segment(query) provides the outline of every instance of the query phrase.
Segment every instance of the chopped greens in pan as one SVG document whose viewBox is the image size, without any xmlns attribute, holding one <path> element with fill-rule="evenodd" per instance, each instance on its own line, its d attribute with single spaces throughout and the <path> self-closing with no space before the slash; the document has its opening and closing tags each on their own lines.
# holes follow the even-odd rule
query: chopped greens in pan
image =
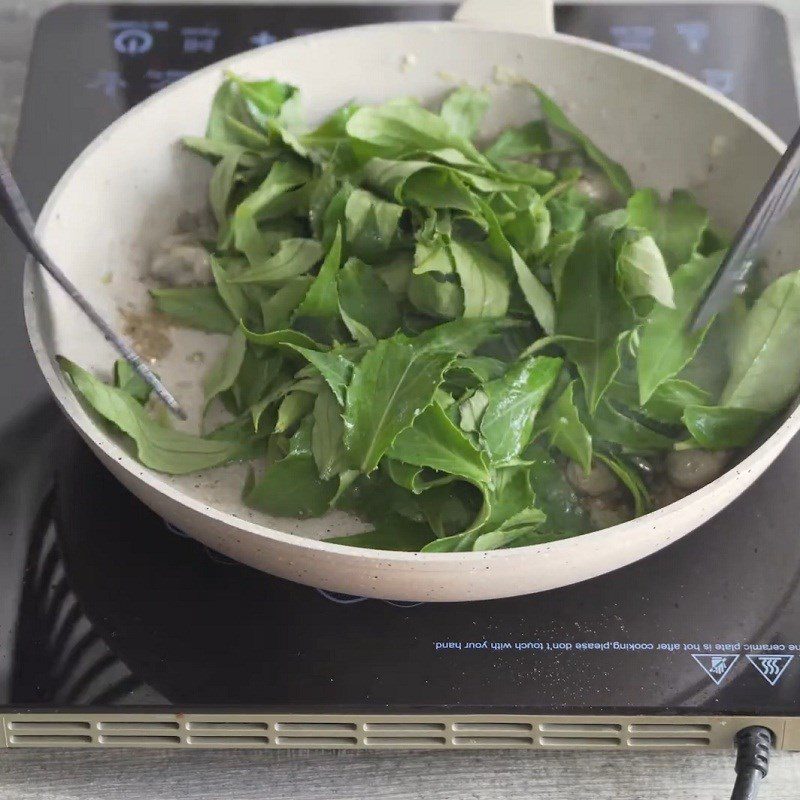
<svg viewBox="0 0 800 800">
<path fill-rule="evenodd" d="M 206 137 L 185 139 L 185 147 L 213 164 L 208 203 L 215 223 L 199 250 L 182 236 L 159 252 L 153 303 L 176 324 L 229 336 L 226 349 L 204 378 L 205 408 L 225 407 L 229 421 L 203 437 L 173 430 L 147 408 L 147 387 L 121 363 L 110 386 L 70 362 L 60 362 L 75 388 L 96 411 L 129 437 L 142 464 L 167 474 L 191 473 L 239 460 L 253 463 L 243 495 L 246 504 L 276 516 L 315 517 L 339 507 L 373 523 L 372 531 L 330 540 L 359 547 L 430 552 L 480 551 L 548 542 L 616 524 L 670 502 L 720 475 L 736 448 L 745 447 L 800 389 L 800 273 L 789 273 L 695 334 L 686 324 L 723 257 L 707 214 L 685 190 L 663 199 L 650 189 L 635 190 L 624 168 L 604 154 L 543 92 L 531 88 L 531 108 L 540 107 L 543 118 L 504 131 L 489 143 L 475 139 L 490 98 L 480 91 L 461 86 L 434 113 L 408 97 L 377 106 L 345 105 L 312 131 L 298 127 L 298 90 L 274 80 L 248 81 L 230 75 L 214 97 Z"/>
</svg>

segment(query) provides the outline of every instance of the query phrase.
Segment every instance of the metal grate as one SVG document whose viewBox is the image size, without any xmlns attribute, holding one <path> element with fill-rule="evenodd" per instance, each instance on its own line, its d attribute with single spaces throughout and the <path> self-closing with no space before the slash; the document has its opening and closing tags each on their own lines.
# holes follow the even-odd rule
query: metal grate
<svg viewBox="0 0 800 800">
<path fill-rule="evenodd" d="M 736 731 L 753 724 L 765 725 L 775 732 L 778 745 L 800 750 L 800 720 L 750 717 L 689 719 L 674 717 L 595 718 L 582 716 L 467 715 L 325 715 L 185 714 L 30 714 L 8 714 L 2 721 L 5 742 L 8 747 L 94 747 L 215 748 L 389 748 L 408 749 L 497 748 L 562 749 L 731 748 Z"/>
</svg>

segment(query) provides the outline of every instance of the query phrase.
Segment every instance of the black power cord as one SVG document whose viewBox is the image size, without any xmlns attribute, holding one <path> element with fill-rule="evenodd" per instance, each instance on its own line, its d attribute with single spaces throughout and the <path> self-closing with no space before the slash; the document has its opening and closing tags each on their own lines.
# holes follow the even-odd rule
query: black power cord
<svg viewBox="0 0 800 800">
<path fill-rule="evenodd" d="M 768 729 L 760 726 L 751 726 L 738 732 L 735 738 L 737 756 L 735 768 L 737 776 L 733 790 L 731 800 L 755 800 L 762 782 L 768 773 L 769 761 L 774 739 L 772 732 Z"/>
</svg>

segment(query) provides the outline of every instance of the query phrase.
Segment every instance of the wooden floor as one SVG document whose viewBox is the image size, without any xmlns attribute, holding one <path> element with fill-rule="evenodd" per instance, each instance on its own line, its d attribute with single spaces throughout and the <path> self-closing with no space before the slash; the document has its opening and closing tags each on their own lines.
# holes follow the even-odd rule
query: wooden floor
<svg viewBox="0 0 800 800">
<path fill-rule="evenodd" d="M 612 753 L 592 752 L 530 753 L 503 751 L 429 753 L 214 751 L 185 753 L 156 751 L 0 751 L 0 800 L 284 800 L 450 800 L 539 800 L 728 800 L 733 780 L 733 757 L 726 753 Z M 0 146 L 8 150 L 13 140 L 35 19 L 44 10 L 56 4 L 55 0 L 0 0 Z M 766 800 L 797 800 L 800 796 L 800 755 L 776 754 L 762 797 Z M 800 0 L 775 0 L 770 4 L 783 8 L 793 25 L 796 54 L 800 52 Z"/>
<path fill-rule="evenodd" d="M 727 800 L 733 783 L 733 758 L 725 754 L 646 754 L 478 752 L 418 753 L 247 752 L 243 751 L 175 753 L 153 752 L 73 752 L 63 751 L 0 751 L 0 800 L 225 800 L 487 800 Z M 800 795 L 800 756 L 778 755 L 773 760 L 771 773 L 761 795 L 764 800 L 796 800 Z"/>
</svg>

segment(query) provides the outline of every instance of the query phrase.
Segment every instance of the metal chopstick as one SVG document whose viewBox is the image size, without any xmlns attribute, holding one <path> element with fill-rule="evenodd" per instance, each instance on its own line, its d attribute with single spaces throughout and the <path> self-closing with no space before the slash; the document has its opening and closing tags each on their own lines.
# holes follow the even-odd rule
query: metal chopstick
<svg viewBox="0 0 800 800">
<path fill-rule="evenodd" d="M 699 331 L 728 305 L 734 296 L 744 289 L 747 279 L 755 264 L 758 250 L 763 240 L 784 216 L 800 190 L 800 130 L 798 130 L 760 193 L 735 237 L 731 246 L 697 310 L 692 323 L 692 330 Z"/>
<path fill-rule="evenodd" d="M 131 346 L 126 343 L 106 322 L 60 268 L 55 264 L 39 241 L 36 234 L 33 216 L 4 156 L 0 151 L 0 214 L 13 232 L 26 249 L 46 271 L 50 274 L 118 352 L 147 383 L 177 418 L 186 419 L 185 413 L 175 398 Z"/>
</svg>

